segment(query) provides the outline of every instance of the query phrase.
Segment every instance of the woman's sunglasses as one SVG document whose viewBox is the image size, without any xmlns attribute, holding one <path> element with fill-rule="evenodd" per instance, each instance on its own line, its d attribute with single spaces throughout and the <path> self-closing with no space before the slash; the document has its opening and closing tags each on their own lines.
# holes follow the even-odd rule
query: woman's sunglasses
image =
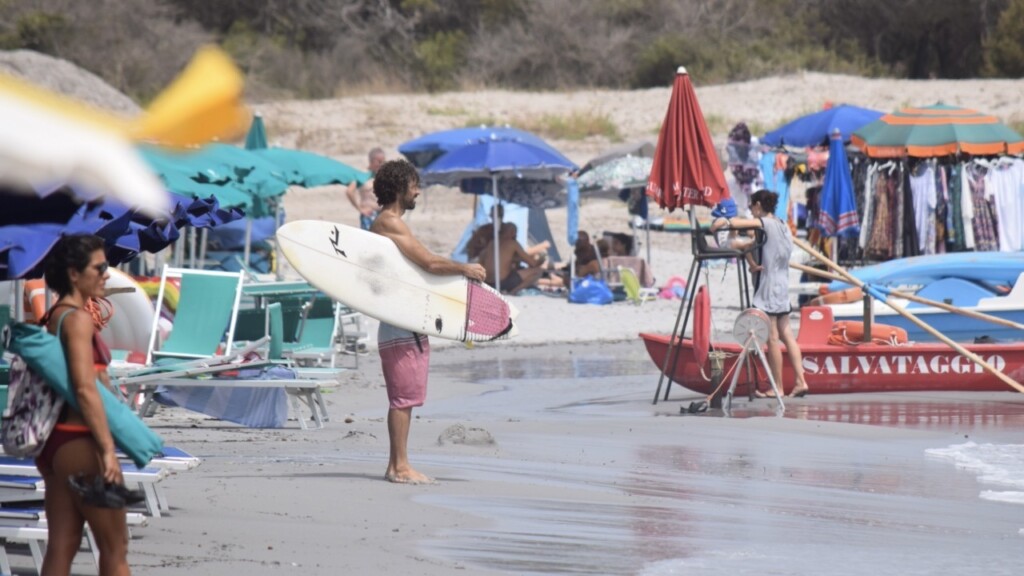
<svg viewBox="0 0 1024 576">
<path fill-rule="evenodd" d="M 109 262 L 104 262 L 91 266 L 95 269 L 99 275 L 103 275 L 108 271 L 109 267 Z"/>
</svg>

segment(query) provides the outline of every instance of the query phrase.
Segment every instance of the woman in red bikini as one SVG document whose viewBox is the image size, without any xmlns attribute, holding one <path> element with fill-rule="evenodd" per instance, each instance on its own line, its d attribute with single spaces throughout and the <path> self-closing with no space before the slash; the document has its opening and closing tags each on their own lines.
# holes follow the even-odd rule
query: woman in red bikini
<svg viewBox="0 0 1024 576">
<path fill-rule="evenodd" d="M 123 485 L 122 473 L 97 386 L 97 379 L 109 386 L 107 371 L 110 355 L 85 307 L 89 299 L 104 296 L 108 265 L 100 237 L 85 235 L 73 235 L 62 238 L 51 252 L 46 263 L 45 278 L 47 286 L 57 294 L 58 300 L 41 322 L 51 334 L 59 334 L 65 353 L 69 374 L 81 411 L 76 411 L 68 405 L 35 463 L 46 484 L 45 503 L 49 538 L 42 570 L 43 576 L 68 575 L 81 543 L 84 523 L 88 521 L 99 550 L 99 572 L 103 575 L 128 575 L 126 514 L 124 508 L 107 508 L 83 504 L 82 497 L 72 489 L 69 479 L 81 476 L 90 479 L 100 476 L 106 483 Z"/>
</svg>

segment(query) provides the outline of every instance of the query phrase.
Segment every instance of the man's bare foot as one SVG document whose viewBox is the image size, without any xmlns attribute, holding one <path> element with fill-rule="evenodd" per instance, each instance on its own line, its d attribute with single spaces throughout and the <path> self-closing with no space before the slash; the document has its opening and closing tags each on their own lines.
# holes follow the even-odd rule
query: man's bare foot
<svg viewBox="0 0 1024 576">
<path fill-rule="evenodd" d="M 436 480 L 430 477 L 416 471 L 411 468 L 403 472 L 388 470 L 384 477 L 388 482 L 403 484 L 437 484 Z"/>
</svg>

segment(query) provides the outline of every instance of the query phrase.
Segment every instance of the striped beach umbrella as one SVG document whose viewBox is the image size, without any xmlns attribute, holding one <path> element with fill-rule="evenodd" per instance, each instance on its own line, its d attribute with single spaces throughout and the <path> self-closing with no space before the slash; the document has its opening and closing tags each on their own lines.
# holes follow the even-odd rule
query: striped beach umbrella
<svg viewBox="0 0 1024 576">
<path fill-rule="evenodd" d="M 933 157 L 963 152 L 976 155 L 1018 154 L 1024 151 L 1024 137 L 992 116 L 974 110 L 940 104 L 919 108 L 905 108 L 885 116 L 857 130 L 852 137 L 852 143 L 869 156 L 878 158 L 912 156 L 917 157 Z"/>
</svg>

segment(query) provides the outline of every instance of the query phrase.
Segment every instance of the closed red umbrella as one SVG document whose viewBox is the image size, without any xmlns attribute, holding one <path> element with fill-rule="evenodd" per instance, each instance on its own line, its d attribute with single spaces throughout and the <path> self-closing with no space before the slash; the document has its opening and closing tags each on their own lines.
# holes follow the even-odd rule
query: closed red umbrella
<svg viewBox="0 0 1024 576">
<path fill-rule="evenodd" d="M 678 207 L 689 205 L 713 206 L 730 196 L 722 169 L 691 82 L 685 68 L 680 67 L 677 71 L 667 112 L 661 129 L 647 186 L 647 194 L 658 202 L 659 206 L 672 210 Z"/>
</svg>

